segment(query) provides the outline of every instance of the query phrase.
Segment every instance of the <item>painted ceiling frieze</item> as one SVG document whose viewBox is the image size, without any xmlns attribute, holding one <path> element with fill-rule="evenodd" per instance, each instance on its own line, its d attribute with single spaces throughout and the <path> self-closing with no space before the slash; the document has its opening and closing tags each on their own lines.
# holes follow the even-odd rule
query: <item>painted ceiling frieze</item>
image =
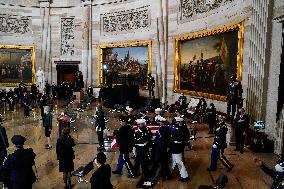
<svg viewBox="0 0 284 189">
<path fill-rule="evenodd" d="M 123 32 L 134 30 L 149 28 L 150 26 L 150 11 L 149 6 L 144 6 L 139 8 L 127 10 L 116 12 L 104 14 L 101 15 L 101 31 L 102 33 Z"/>
</svg>

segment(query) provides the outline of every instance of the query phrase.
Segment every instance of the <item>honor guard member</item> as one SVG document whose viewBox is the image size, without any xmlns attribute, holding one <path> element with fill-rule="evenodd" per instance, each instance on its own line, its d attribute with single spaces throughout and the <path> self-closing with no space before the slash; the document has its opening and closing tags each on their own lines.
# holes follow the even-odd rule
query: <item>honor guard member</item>
<svg viewBox="0 0 284 189">
<path fill-rule="evenodd" d="M 220 145 L 220 149 L 222 154 L 223 154 L 225 149 L 227 148 L 227 144 L 226 137 L 228 130 L 227 126 L 225 122 L 225 118 L 223 116 L 219 116 L 219 118 L 218 127 L 216 129 L 215 134 L 218 138 L 219 136 Z"/>
<path fill-rule="evenodd" d="M 93 96 L 94 92 L 93 91 L 93 87 L 90 85 L 87 90 L 87 94 L 89 98 Z"/>
<path fill-rule="evenodd" d="M 25 119 L 26 118 L 30 116 L 30 109 L 29 108 L 30 104 L 30 100 L 29 96 L 25 91 L 24 93 L 23 100 L 24 114 Z"/>
<path fill-rule="evenodd" d="M 170 155 L 171 155 L 169 151 L 172 129 L 171 127 L 166 125 L 167 121 L 164 117 L 159 120 L 160 127 L 156 134 L 152 151 L 153 161 L 153 165 L 151 169 L 152 179 L 156 179 L 160 172 L 161 171 L 162 178 L 165 180 L 169 180 L 172 178 L 171 173 L 169 166 L 170 160 Z"/>
<path fill-rule="evenodd" d="M 266 165 L 260 160 L 256 158 L 255 161 L 256 164 L 267 174 L 273 179 L 273 183 L 270 189 L 284 189 L 284 160 L 282 159 L 278 160 L 276 165 L 275 166 L 275 170 L 274 170 L 270 168 Z"/>
<path fill-rule="evenodd" d="M 178 100 L 179 106 L 180 111 L 183 112 L 187 107 L 187 98 L 182 92 L 182 94 L 179 98 Z"/>
<path fill-rule="evenodd" d="M 129 158 L 129 154 L 132 150 L 134 145 L 134 132 L 132 128 L 128 123 L 127 125 L 128 118 L 125 116 L 120 116 L 120 122 L 121 126 L 117 133 L 116 138 L 117 143 L 119 147 L 120 154 L 119 155 L 118 162 L 115 171 L 111 172 L 114 174 L 118 174 L 121 175 L 123 166 L 125 164 L 129 174 L 128 177 L 131 178 L 135 178 L 136 176 L 133 166 Z"/>
<path fill-rule="evenodd" d="M 147 114 L 145 113 L 147 113 L 145 109 L 143 108 L 139 110 L 141 111 L 140 112 L 139 119 L 144 119 L 146 124 L 149 124 L 151 122 L 149 116 L 147 116 Z"/>
<path fill-rule="evenodd" d="M 150 129 L 145 126 L 145 122 L 146 123 L 144 119 L 137 119 L 136 122 L 138 125 L 138 130 L 135 132 L 134 136 L 136 152 L 136 156 L 134 168 L 138 176 L 139 169 L 141 165 L 143 176 L 147 178 L 148 178 L 149 174 L 149 144 L 152 137 L 152 133 Z"/>
<path fill-rule="evenodd" d="M 13 89 L 10 89 L 7 94 L 8 99 L 9 109 L 10 111 L 14 111 L 15 102 L 15 98 L 14 93 L 12 90 Z"/>
<path fill-rule="evenodd" d="M 208 121 L 209 127 L 209 133 L 207 134 L 213 134 L 213 131 L 216 126 L 216 109 L 213 103 L 210 103 L 210 107 L 207 110 Z"/>
<path fill-rule="evenodd" d="M 105 128 L 106 130 L 105 121 L 105 115 L 103 111 L 102 106 L 103 105 L 99 104 L 97 106 L 96 116 L 95 127 L 96 125 L 96 130 L 98 137 L 99 146 L 98 151 L 105 150 L 104 145 L 104 139 L 103 135 Z"/>
<path fill-rule="evenodd" d="M 240 108 L 238 113 L 234 121 L 235 128 L 236 142 L 236 149 L 233 151 L 240 151 L 240 153 L 243 153 L 244 144 L 246 132 L 249 127 L 249 118 L 247 114 L 245 112 L 244 108 Z"/>
<path fill-rule="evenodd" d="M 222 132 L 215 134 L 214 141 L 212 147 L 211 159 L 211 163 L 209 168 L 207 168 L 207 171 L 216 171 L 217 167 L 218 158 L 227 169 L 227 172 L 230 172 L 232 170 L 233 166 L 227 159 L 221 151 L 223 151 L 222 149 L 224 148 L 224 144 L 221 143 L 225 142 L 223 140 L 223 136 L 220 137 L 221 133 Z M 217 132 L 219 132 L 218 130 Z"/>
<path fill-rule="evenodd" d="M 189 176 L 185 167 L 183 160 L 183 154 L 186 143 L 188 141 L 189 137 L 189 132 L 188 128 L 183 126 L 183 123 L 184 119 L 180 117 L 175 117 L 175 119 L 177 122 L 178 123 L 176 129 L 173 131 L 172 136 L 171 152 L 172 154 L 172 169 L 173 171 L 175 167 L 177 164 L 180 174 L 181 178 L 180 179 L 181 182 L 185 182 L 189 180 L 190 180 Z"/>
<path fill-rule="evenodd" d="M 41 115 L 42 119 L 44 115 L 44 106 L 48 105 L 47 104 L 47 97 L 45 93 L 43 93 L 40 98 L 40 105 Z"/>
<path fill-rule="evenodd" d="M 5 173 L 5 179 L 4 183 L 8 188 L 9 189 L 32 189 L 32 185 L 36 180 L 35 171 L 35 159 L 36 155 L 31 148 L 27 149 L 24 149 L 23 146 L 26 140 L 26 138 L 20 135 L 14 135 L 11 140 L 13 144 L 14 144 L 16 148 L 14 152 L 8 156 L 3 165 Z"/>
<path fill-rule="evenodd" d="M 133 114 L 132 111 L 133 113 L 133 109 L 131 107 L 127 106 L 126 107 L 125 111 L 128 118 L 128 124 L 130 124 L 132 126 L 136 124 L 136 118 Z"/>
</svg>

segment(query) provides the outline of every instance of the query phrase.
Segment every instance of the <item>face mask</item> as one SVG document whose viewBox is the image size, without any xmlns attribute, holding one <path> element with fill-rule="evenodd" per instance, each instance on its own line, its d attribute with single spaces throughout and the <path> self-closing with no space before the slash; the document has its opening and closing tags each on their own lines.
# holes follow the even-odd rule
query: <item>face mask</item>
<svg viewBox="0 0 284 189">
<path fill-rule="evenodd" d="M 279 165 L 281 164 L 276 164 L 275 168 L 276 172 L 280 172 L 280 173 L 284 172 L 284 168 L 281 166 Z"/>
</svg>

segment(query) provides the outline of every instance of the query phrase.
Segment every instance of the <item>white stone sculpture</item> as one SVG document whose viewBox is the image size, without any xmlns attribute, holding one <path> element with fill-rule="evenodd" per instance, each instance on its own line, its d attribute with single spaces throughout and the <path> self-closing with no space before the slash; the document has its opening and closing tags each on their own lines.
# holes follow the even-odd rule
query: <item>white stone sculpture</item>
<svg viewBox="0 0 284 189">
<path fill-rule="evenodd" d="M 37 85 L 41 90 L 43 90 L 45 86 L 45 82 L 44 84 L 45 79 L 44 72 L 40 66 L 39 69 L 36 73 Z"/>
</svg>

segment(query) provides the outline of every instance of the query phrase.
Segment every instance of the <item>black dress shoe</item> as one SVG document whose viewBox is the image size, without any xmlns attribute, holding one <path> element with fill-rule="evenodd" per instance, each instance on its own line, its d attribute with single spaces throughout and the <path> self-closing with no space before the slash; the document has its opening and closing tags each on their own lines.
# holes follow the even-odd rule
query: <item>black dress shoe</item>
<svg viewBox="0 0 284 189">
<path fill-rule="evenodd" d="M 179 181 L 184 182 L 190 181 L 190 178 L 188 177 L 184 178 L 180 178 Z"/>
<path fill-rule="evenodd" d="M 228 168 L 227 171 L 228 172 L 229 172 L 233 169 L 234 165 L 230 165 L 232 166 Z"/>
<path fill-rule="evenodd" d="M 216 171 L 216 169 L 207 168 L 207 171 Z"/>
</svg>

